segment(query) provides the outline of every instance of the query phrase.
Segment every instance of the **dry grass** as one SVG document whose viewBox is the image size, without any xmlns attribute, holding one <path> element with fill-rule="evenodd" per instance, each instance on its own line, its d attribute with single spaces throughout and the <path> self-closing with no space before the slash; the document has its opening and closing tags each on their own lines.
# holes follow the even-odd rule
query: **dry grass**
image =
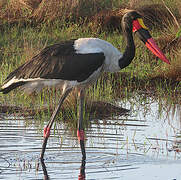
<svg viewBox="0 0 181 180">
<path fill-rule="evenodd" d="M 20 3 L 26 7 L 30 9 L 35 10 L 37 7 L 38 9 L 38 7 L 42 1 L 43 0 L 19 0 Z"/>
<path fill-rule="evenodd" d="M 81 22 L 85 20 L 98 12 L 103 9 L 110 8 L 112 4 L 111 2 L 104 3 L 102 0 L 94 0 L 90 1 L 84 0 L 68 0 L 64 1 L 60 0 L 14 0 L 5 1 L 7 0 L 2 0 L 0 3 L 0 20 L 6 21 L 9 23 L 22 22 L 27 21 L 27 22 L 31 21 L 31 23 L 42 23 L 48 22 L 48 23 L 53 21 L 62 20 L 69 23 L 70 22 L 77 22 L 75 23 Z"/>
<path fill-rule="evenodd" d="M 163 29 L 164 28 L 168 26 L 169 24 L 174 23 L 173 17 L 171 15 L 167 10 L 162 4 L 152 4 L 148 5 L 145 5 L 135 9 L 143 15 L 145 24 L 150 28 L 154 27 Z"/>
<path fill-rule="evenodd" d="M 154 77 L 159 77 L 163 78 L 170 79 L 173 81 L 181 81 L 181 47 L 180 50 L 174 51 L 175 52 L 172 56 L 171 66 L 165 66 L 165 68 L 161 68 L 158 66 L 155 70 L 156 73 L 155 74 Z"/>
<path fill-rule="evenodd" d="M 105 31 L 110 32 L 117 30 L 121 31 L 121 22 L 122 16 L 118 15 L 117 12 L 117 11 L 108 10 L 105 10 L 101 11 L 95 15 L 90 18 L 89 21 L 89 26 L 91 29 L 92 30 L 96 29 L 99 32 Z"/>
<path fill-rule="evenodd" d="M 32 16 L 36 21 L 43 22 L 47 22 L 53 21 L 58 19 L 61 20 L 66 20 L 66 22 L 75 22 L 84 21 L 86 18 L 91 16 L 102 9 L 103 8 L 102 1 L 100 0 L 94 0 L 90 1 L 84 0 L 68 0 L 64 1 L 60 0 L 50 0 L 52 1 L 46 0 L 42 0 L 42 1 L 39 6 L 34 12 Z"/>
<path fill-rule="evenodd" d="M 5 21 L 12 22 L 21 21 L 30 16 L 32 9 L 31 9 L 24 4 L 21 0 L 10 0 L 8 1 L 2 1 L 2 2 L 0 10 L 0 20 Z"/>
<path fill-rule="evenodd" d="M 137 6 L 131 7 L 134 5 L 129 6 L 124 4 L 119 9 L 113 10 L 104 10 L 91 17 L 90 22 L 91 22 L 92 30 L 95 29 L 99 29 L 99 31 L 106 31 L 111 32 L 115 30 L 117 30 L 121 31 L 121 20 L 123 15 L 129 10 L 135 9 L 136 10 L 141 14 L 143 15 L 143 18 L 146 25 L 147 26 L 151 29 L 154 27 L 158 29 L 162 29 L 167 27 L 170 24 L 174 24 L 174 20 L 172 16 L 165 7 L 164 5 L 160 4 L 147 4 L 142 6 L 137 4 Z M 177 18 L 179 19 L 181 16 Z"/>
<path fill-rule="evenodd" d="M 171 33 L 173 34 L 166 34 L 165 32 L 165 34 L 161 36 L 158 39 L 157 37 L 157 42 L 161 48 L 164 53 L 168 53 L 173 56 L 176 55 L 177 57 L 178 52 L 177 52 L 180 48 L 181 50 L 181 37 L 176 37 L 175 34 Z"/>
<path fill-rule="evenodd" d="M 15 24 L 21 22 L 26 25 L 27 22 L 31 22 L 31 24 L 35 25 L 43 23 L 47 23 L 52 22 L 59 20 L 63 24 L 76 24 L 81 25 L 82 29 L 89 27 L 92 32 L 98 32 L 109 33 L 116 30 L 121 32 L 121 20 L 123 15 L 127 10 L 131 9 L 135 9 L 143 15 L 145 24 L 150 28 L 155 28 L 153 29 L 164 31 L 164 34 L 160 36 L 157 40 L 165 53 L 169 53 L 172 59 L 178 59 L 173 61 L 172 66 L 175 66 L 172 71 L 172 78 L 177 76 L 180 80 L 179 74 L 179 70 L 181 62 L 178 52 L 181 46 L 181 37 L 176 38 L 177 28 L 178 28 L 172 14 L 168 10 L 161 1 L 153 0 L 148 1 L 146 0 L 131 0 L 127 3 L 122 3 L 121 6 L 113 8 L 110 0 L 110 2 L 99 0 L 94 0 L 90 1 L 84 0 L 68 0 L 66 1 L 58 0 L 2 0 L 0 2 L 0 26 L 3 22 L 7 22 L 10 24 Z M 174 2 L 170 2 L 169 8 L 174 15 L 179 24 L 181 21 L 181 4 L 180 0 L 174 0 Z M 37 53 L 31 45 L 24 42 L 24 51 L 25 59 L 29 59 L 35 54 Z M 169 32 L 166 31 L 167 28 L 172 30 Z M 174 77 L 173 73 L 175 67 L 175 76 Z"/>
<path fill-rule="evenodd" d="M 158 27 L 162 27 L 171 22 L 173 22 L 173 18 L 163 4 L 153 4 L 153 1 L 139 0 L 130 0 L 128 4 L 123 3 L 119 8 L 112 10 L 113 8 L 111 3 L 104 3 L 100 0 L 86 1 L 88 0 L 69 0 L 65 1 L 59 0 L 11 0 L 7 1 L 3 0 L 0 4 L 0 20 L 11 22 L 27 21 L 29 22 L 30 20 L 37 23 L 47 22 L 51 22 L 55 20 L 61 20 L 67 22 L 81 23 L 87 21 L 92 23 L 93 29 L 98 26 L 102 30 L 112 31 L 116 29 L 120 30 L 120 23 L 122 16 L 126 9 L 134 9 L 139 11 L 144 16 L 144 20 L 147 26 L 151 27 L 155 26 Z M 177 19 L 181 19 L 181 13 L 179 9 L 175 7 L 174 11 L 177 11 Z M 180 7 L 181 3 L 178 2 L 178 7 Z"/>
<path fill-rule="evenodd" d="M 77 7 L 79 6 L 79 2 L 74 0 L 60 1 L 62 0 L 50 0 L 52 1 L 46 0 L 42 0 L 42 1 L 39 6 L 34 12 L 32 17 L 37 21 L 40 22 L 51 21 L 56 19 L 57 18 L 59 19 L 64 18 L 68 18 L 72 16 L 72 12 L 76 13 L 73 15 L 77 14 L 76 6 Z"/>
</svg>

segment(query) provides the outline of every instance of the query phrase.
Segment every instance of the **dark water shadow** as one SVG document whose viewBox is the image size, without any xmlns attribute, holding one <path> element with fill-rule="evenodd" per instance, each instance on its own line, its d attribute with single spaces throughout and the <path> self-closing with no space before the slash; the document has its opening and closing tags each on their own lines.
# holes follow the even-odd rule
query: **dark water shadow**
<svg viewBox="0 0 181 180">
<path fill-rule="evenodd" d="M 78 176 L 78 180 L 86 180 L 85 168 L 86 162 L 84 159 L 82 159 L 80 169 L 79 175 Z M 48 174 L 47 168 L 45 164 L 44 160 L 40 160 L 40 161 L 42 168 L 44 176 L 44 180 L 50 180 L 51 179 L 49 175 Z M 38 169 L 39 167 L 39 162 L 38 164 Z"/>
</svg>

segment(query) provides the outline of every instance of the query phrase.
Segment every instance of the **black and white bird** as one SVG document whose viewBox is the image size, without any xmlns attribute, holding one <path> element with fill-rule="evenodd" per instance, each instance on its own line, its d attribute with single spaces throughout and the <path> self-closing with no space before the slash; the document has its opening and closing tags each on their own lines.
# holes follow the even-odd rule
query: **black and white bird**
<svg viewBox="0 0 181 180">
<path fill-rule="evenodd" d="M 122 28 L 126 43 L 125 50 L 123 54 L 109 42 L 96 38 L 81 38 L 74 40 L 70 40 L 55 44 L 45 48 L 38 54 L 30 60 L 9 74 L 1 88 L 0 91 L 5 94 L 18 87 L 20 87 L 27 92 L 39 91 L 44 87 L 59 86 L 62 90 L 62 95 L 58 105 L 53 113 L 51 118 L 44 130 L 44 140 L 42 148 L 41 157 L 39 158 L 43 159 L 46 146 L 52 125 L 57 114 L 58 113 L 63 102 L 73 88 L 77 88 L 80 99 L 79 108 L 79 115 L 77 135 L 80 142 L 83 157 L 85 160 L 84 135 L 84 131 L 82 122 L 83 120 L 83 105 L 85 89 L 99 78 L 102 72 L 117 72 L 129 65 L 135 56 L 135 46 L 133 38 L 133 32 L 137 32 L 138 36 L 153 53 L 166 63 L 170 64 L 169 60 L 165 56 L 158 47 L 152 38 L 147 28 L 143 23 L 142 16 L 135 11 L 129 11 L 122 17 Z"/>
</svg>

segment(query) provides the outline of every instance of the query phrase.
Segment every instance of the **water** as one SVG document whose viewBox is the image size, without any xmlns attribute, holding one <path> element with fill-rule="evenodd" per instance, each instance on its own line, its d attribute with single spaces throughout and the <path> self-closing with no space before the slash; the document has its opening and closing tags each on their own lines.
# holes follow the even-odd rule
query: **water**
<svg viewBox="0 0 181 180">
<path fill-rule="evenodd" d="M 118 102 L 120 105 L 132 110 L 129 115 L 125 116 L 115 117 L 115 119 L 91 120 L 90 126 L 86 132 L 86 150 L 87 158 L 85 167 L 86 179 L 89 180 L 116 179 L 129 180 L 135 179 L 158 180 L 181 180 L 181 117 L 181 105 L 176 105 L 169 107 L 160 109 L 159 103 L 154 101 L 149 101 L 148 105 L 141 106 L 136 104 Z M 40 122 L 32 117 L 27 118 L 19 117 L 13 115 L 1 114 L 0 117 L 0 179 L 16 180 L 27 179 L 45 179 L 41 164 L 39 162 L 39 158 L 42 142 L 42 126 Z M 76 137 L 72 135 L 73 129 L 66 124 L 60 123 L 56 123 L 54 134 L 49 139 L 45 156 L 45 166 L 50 179 L 77 179 L 80 173 L 81 159 L 81 155 L 79 145 Z"/>
</svg>

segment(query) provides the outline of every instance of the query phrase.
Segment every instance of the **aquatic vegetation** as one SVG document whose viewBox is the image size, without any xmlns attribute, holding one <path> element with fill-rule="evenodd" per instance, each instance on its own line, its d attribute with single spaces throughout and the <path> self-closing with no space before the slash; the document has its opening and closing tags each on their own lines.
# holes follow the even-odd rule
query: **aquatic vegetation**
<svg viewBox="0 0 181 180">
<path fill-rule="evenodd" d="M 155 95 L 155 98 L 164 97 L 172 100 L 170 103 L 181 103 L 180 96 L 181 91 L 180 76 L 181 69 L 180 64 L 180 37 L 178 28 L 175 28 L 175 21 L 163 4 L 156 0 L 152 1 L 119 1 L 115 0 L 110 3 L 109 1 L 92 1 L 86 4 L 84 0 L 71 4 L 71 0 L 67 1 L 64 5 L 59 0 L 49 1 L 14 1 L 10 0 L 1 4 L 0 16 L 1 22 L 1 30 L 2 36 L 0 36 L 0 85 L 10 72 L 35 55 L 48 45 L 64 40 L 81 37 L 97 37 L 109 41 L 121 51 L 125 48 L 121 45 L 124 40 L 121 35 L 121 31 L 119 22 L 126 7 L 130 9 L 134 7 L 145 15 L 145 23 L 152 31 L 159 44 L 171 60 L 171 66 L 162 63 L 151 59 L 155 59 L 140 43 L 136 41 L 137 51 L 136 56 L 131 65 L 119 73 L 111 74 L 105 73 L 97 83 L 97 84 L 89 89 L 88 98 L 93 101 L 102 102 L 109 103 L 116 105 L 116 100 L 119 99 L 126 101 L 134 97 L 134 92 L 151 96 Z M 44 90 L 41 94 L 26 95 L 22 95 L 22 92 L 14 91 L 6 96 L 0 95 L 1 100 L 0 104 L 5 107 L 1 108 L 2 111 L 9 110 L 13 111 L 13 106 L 16 113 L 18 108 L 22 109 L 26 108 L 29 113 L 33 115 L 43 113 L 50 115 L 61 92 L 54 90 Z M 167 5 L 174 14 L 179 24 L 180 14 L 180 8 L 179 10 L 180 1 L 165 1 Z M 71 116 L 75 118 L 77 111 L 77 103 L 76 98 L 73 94 L 70 99 L 71 104 L 67 102 L 65 109 L 73 113 Z M 60 9 L 52 9 L 56 2 L 60 5 L 65 12 L 63 17 Z M 87 110 L 91 113 L 91 103 L 90 101 Z M 48 3 L 48 7 L 47 15 L 45 12 L 46 3 Z M 112 17 L 117 22 L 112 24 Z M 57 18 L 61 13 L 61 19 Z M 165 14 L 164 19 L 160 15 Z M 52 12 L 55 16 L 50 16 Z M 155 12 L 157 15 L 157 20 L 155 17 Z M 85 12 L 86 8 L 90 11 Z M 108 25 L 108 28 L 103 28 Z M 111 26 L 111 31 L 108 30 Z M 176 4 L 179 6 L 174 6 Z"/>
</svg>

